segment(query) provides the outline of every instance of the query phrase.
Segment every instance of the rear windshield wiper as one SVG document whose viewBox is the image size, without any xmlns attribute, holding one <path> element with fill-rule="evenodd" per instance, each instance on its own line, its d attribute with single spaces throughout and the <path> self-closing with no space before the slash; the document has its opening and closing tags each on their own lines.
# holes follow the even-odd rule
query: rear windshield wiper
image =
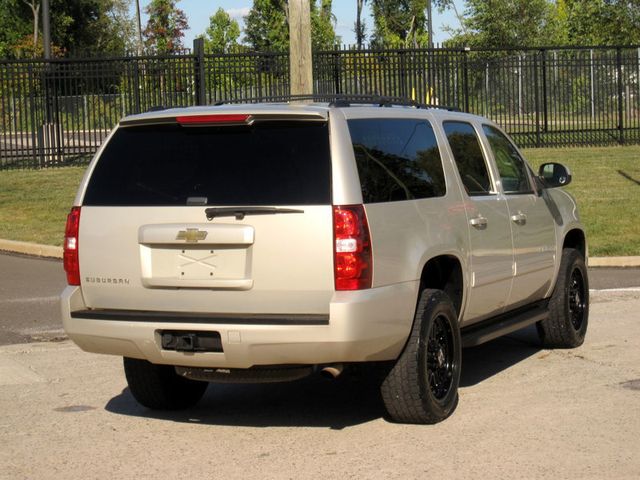
<svg viewBox="0 0 640 480">
<path fill-rule="evenodd" d="M 213 207 L 205 209 L 205 213 L 208 220 L 218 217 L 225 217 L 234 216 L 238 220 L 242 220 L 247 215 L 266 215 L 277 214 L 300 213 L 304 213 L 304 210 L 270 207 Z"/>
</svg>

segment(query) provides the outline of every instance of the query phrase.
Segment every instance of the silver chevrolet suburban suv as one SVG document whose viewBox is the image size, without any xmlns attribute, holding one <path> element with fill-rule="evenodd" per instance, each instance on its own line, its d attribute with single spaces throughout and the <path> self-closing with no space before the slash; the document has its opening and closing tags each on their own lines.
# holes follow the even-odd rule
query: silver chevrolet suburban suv
<svg viewBox="0 0 640 480">
<path fill-rule="evenodd" d="M 210 383 L 286 381 L 321 372 L 336 376 L 350 366 L 376 365 L 383 373 L 379 389 L 391 421 L 434 424 L 448 417 L 457 406 L 462 350 L 535 323 L 544 346 L 564 348 L 579 346 L 584 340 L 588 319 L 587 243 L 574 199 L 562 189 L 572 178 L 561 164 L 547 163 L 535 175 L 507 134 L 486 118 L 439 108 L 391 105 L 391 101 L 365 104 L 343 100 L 329 102 L 226 105 L 163 110 L 127 117 L 114 129 L 89 166 L 66 223 L 64 263 L 69 285 L 62 294 L 63 323 L 69 337 L 85 351 L 123 356 L 128 388 L 139 403 L 153 409 L 178 409 L 196 404 Z"/>
</svg>

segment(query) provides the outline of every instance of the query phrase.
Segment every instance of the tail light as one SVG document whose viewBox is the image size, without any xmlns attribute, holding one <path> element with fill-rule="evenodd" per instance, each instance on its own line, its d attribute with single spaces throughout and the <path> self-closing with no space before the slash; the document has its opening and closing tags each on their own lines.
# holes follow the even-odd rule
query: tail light
<svg viewBox="0 0 640 480">
<path fill-rule="evenodd" d="M 67 218 L 63 251 L 63 262 L 67 277 L 67 281 L 69 285 L 80 285 L 80 274 L 79 267 L 78 244 L 79 226 L 80 216 L 80 207 L 73 207 L 70 212 Z"/>
<path fill-rule="evenodd" d="M 369 229 L 365 211 L 363 205 L 351 205 L 349 206 L 334 206 L 333 214 L 334 224 L 334 274 L 336 290 L 357 290 L 371 288 L 372 283 L 373 263 Z"/>
</svg>

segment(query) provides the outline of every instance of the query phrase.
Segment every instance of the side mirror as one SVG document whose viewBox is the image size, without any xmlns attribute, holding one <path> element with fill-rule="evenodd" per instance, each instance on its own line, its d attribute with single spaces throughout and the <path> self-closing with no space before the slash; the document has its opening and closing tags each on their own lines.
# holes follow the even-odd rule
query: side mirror
<svg viewBox="0 0 640 480">
<path fill-rule="evenodd" d="M 544 163 L 539 168 L 539 176 L 544 182 L 546 186 L 551 188 L 568 186 L 567 185 L 571 182 L 572 178 L 570 170 L 562 164 L 556 163 Z"/>
</svg>

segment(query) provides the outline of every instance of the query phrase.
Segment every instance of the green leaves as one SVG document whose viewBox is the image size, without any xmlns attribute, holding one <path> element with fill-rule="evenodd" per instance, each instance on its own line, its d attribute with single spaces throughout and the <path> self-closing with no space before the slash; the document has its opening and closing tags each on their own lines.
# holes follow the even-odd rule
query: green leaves
<svg viewBox="0 0 640 480">
<path fill-rule="evenodd" d="M 372 0 L 372 10 L 374 17 L 374 30 L 372 42 L 376 47 L 395 48 L 414 48 L 427 46 L 428 42 L 426 9 L 428 0 Z"/>
<path fill-rule="evenodd" d="M 176 7 L 177 0 L 151 0 L 145 10 L 149 17 L 147 25 L 143 33 L 148 47 L 160 54 L 168 54 L 180 52 L 184 47 L 182 43 L 182 38 L 184 35 L 184 30 L 188 29 L 188 24 L 184 12 Z"/>
<path fill-rule="evenodd" d="M 237 41 L 240 35 L 240 28 L 238 22 L 232 19 L 224 9 L 218 8 L 215 14 L 210 17 L 210 24 L 205 33 L 205 45 L 208 51 L 225 53 L 230 51 L 239 44 Z"/>
<path fill-rule="evenodd" d="M 449 45 L 466 45 L 476 47 L 526 47 L 568 45 L 631 45 L 640 43 L 640 0 L 467 0 L 465 14 L 461 27 L 455 34 Z M 441 6 L 446 6 L 451 0 L 443 0 Z"/>
<path fill-rule="evenodd" d="M 253 5 L 249 13 L 245 18 L 245 40 L 255 51 L 288 51 L 289 45 L 288 6 L 287 0 L 254 0 Z M 332 12 L 332 0 L 311 0 L 311 17 L 312 43 L 313 49 L 317 50 L 333 48 L 340 41 L 335 32 L 335 17 Z"/>
</svg>

